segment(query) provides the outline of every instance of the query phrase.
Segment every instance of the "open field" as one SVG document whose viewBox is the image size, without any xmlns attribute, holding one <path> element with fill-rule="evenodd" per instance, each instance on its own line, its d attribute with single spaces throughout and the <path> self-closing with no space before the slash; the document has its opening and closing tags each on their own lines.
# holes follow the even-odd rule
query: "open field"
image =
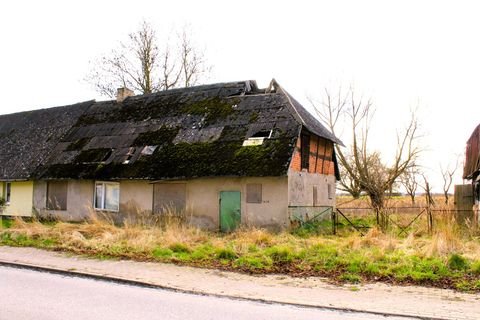
<svg viewBox="0 0 480 320">
<path fill-rule="evenodd" d="M 148 226 L 130 223 L 120 228 L 107 221 L 97 219 L 87 223 L 78 224 L 58 222 L 47 223 L 4 220 L 0 235 L 0 245 L 25 246 L 64 251 L 104 259 L 130 259 L 142 261 L 155 261 L 252 273 L 282 273 L 298 276 L 320 276 L 328 278 L 335 282 L 353 282 L 380 281 L 403 284 L 416 284 L 480 292 L 480 238 L 473 232 L 466 232 L 462 229 L 454 227 L 446 221 L 432 235 L 412 232 L 403 236 L 380 232 L 375 228 L 370 228 L 364 236 L 345 228 L 338 236 L 324 235 L 314 230 L 304 228 L 275 234 L 260 229 L 248 228 L 229 234 L 211 233 L 177 223 L 171 223 L 166 226 Z"/>
<path fill-rule="evenodd" d="M 400 235 L 405 236 L 412 232 L 416 236 L 421 236 L 438 230 L 442 231 L 451 227 L 453 232 L 462 234 L 462 236 L 473 236 L 477 231 L 474 227 L 474 220 L 471 212 L 461 211 L 456 211 L 453 204 L 453 194 L 449 199 L 449 205 L 445 204 L 445 199 L 443 195 L 433 195 L 434 204 L 429 207 L 432 217 L 432 230 L 429 232 L 426 198 L 420 195 L 415 198 L 414 204 L 408 196 L 396 196 L 388 198 L 385 205 L 385 211 L 389 218 L 389 223 L 387 233 L 394 235 Z M 343 215 L 357 226 L 364 227 L 372 227 L 376 225 L 376 214 L 369 206 L 369 201 L 367 196 L 363 196 L 358 199 L 354 199 L 350 196 L 337 196 L 337 207 Z M 344 225 L 347 227 L 351 226 L 342 215 L 339 219 L 340 226 Z M 462 225 L 462 230 L 458 230 L 460 222 Z"/>
</svg>

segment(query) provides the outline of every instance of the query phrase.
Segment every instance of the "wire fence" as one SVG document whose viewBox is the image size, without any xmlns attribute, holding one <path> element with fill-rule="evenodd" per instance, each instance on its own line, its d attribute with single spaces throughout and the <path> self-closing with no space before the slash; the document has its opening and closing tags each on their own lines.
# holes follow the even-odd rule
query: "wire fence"
<svg viewBox="0 0 480 320">
<path fill-rule="evenodd" d="M 473 210 L 462 210 L 451 208 L 438 208 L 426 206 L 396 206 L 398 207 L 384 208 L 381 213 L 377 212 L 371 208 L 364 208 L 348 207 L 336 208 L 332 213 L 332 234 L 338 234 L 340 230 L 347 230 L 352 229 L 362 234 L 372 227 L 380 227 L 385 231 L 397 234 L 399 236 L 406 235 L 410 233 L 423 233 L 427 232 L 431 234 L 440 228 L 459 227 L 461 228 L 478 229 L 478 219 L 479 213 Z M 386 223 L 380 226 L 379 214 L 382 214 Z"/>
</svg>

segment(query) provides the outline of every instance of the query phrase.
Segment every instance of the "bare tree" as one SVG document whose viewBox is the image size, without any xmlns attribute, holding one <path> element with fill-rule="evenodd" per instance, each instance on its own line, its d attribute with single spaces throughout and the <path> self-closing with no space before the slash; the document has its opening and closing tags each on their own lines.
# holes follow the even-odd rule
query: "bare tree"
<svg viewBox="0 0 480 320">
<path fill-rule="evenodd" d="M 181 74 L 184 87 L 188 87 L 196 84 L 201 76 L 206 73 L 210 71 L 210 67 L 206 65 L 204 56 L 203 52 L 197 50 L 193 44 L 189 37 L 186 29 L 184 29 L 180 36 L 180 56 Z"/>
<path fill-rule="evenodd" d="M 356 181 L 362 191 L 366 192 L 370 199 L 370 204 L 376 213 L 379 226 L 384 230 L 388 227 L 388 213 L 385 209 L 386 193 L 391 189 L 399 177 L 408 169 L 413 167 L 420 151 L 416 144 L 418 136 L 418 124 L 413 111 L 410 120 L 403 132 L 397 134 L 396 154 L 392 163 L 388 164 L 383 160 L 380 153 L 369 149 L 369 132 L 375 111 L 372 100 L 356 96 L 352 87 L 344 93 L 341 88 L 334 96 L 326 89 L 321 108 L 316 108 L 321 119 L 328 125 L 332 132 L 336 135 L 336 129 L 339 121 L 345 121 L 349 123 L 349 129 L 351 136 L 351 146 L 345 150 L 336 144 L 336 153 L 339 159 L 339 164 L 343 169 L 343 173 L 349 175 L 347 179 Z M 342 186 L 346 183 L 341 181 Z"/>
<path fill-rule="evenodd" d="M 415 206 L 415 198 L 418 187 L 418 183 L 417 179 L 419 175 L 419 172 L 417 167 L 412 166 L 406 170 L 405 170 L 403 174 L 399 177 L 401 185 L 404 187 L 406 192 L 410 197 L 413 206 L 414 204 Z"/>
<path fill-rule="evenodd" d="M 117 87 L 127 87 L 137 92 L 144 94 L 170 89 L 181 86 L 189 86 L 197 84 L 199 80 L 209 72 L 211 68 L 207 66 L 203 51 L 199 50 L 194 44 L 190 37 L 190 31 L 185 27 L 176 37 L 176 42 L 173 46 L 168 42 L 160 48 L 156 32 L 148 22 L 144 21 L 136 32 L 129 34 L 127 42 L 121 42 L 119 48 L 111 51 L 111 53 L 102 57 L 93 63 L 92 69 L 85 80 L 94 86 L 97 92 L 104 96 L 115 97 Z"/>
<path fill-rule="evenodd" d="M 432 207 L 435 206 L 435 203 L 431 193 L 431 187 L 425 175 L 421 175 L 423 176 L 424 183 L 423 188 L 425 192 L 426 203 L 427 207 L 426 206 L 427 221 L 427 225 L 429 233 L 432 233 L 433 229 L 433 220 Z"/>
<path fill-rule="evenodd" d="M 442 175 L 443 181 L 443 191 L 445 199 L 445 204 L 448 205 L 449 201 L 449 191 L 451 187 L 453 181 L 453 177 L 455 173 L 458 168 L 458 160 L 453 168 L 450 168 L 449 164 L 445 169 L 440 164 L 440 170 Z"/>
<path fill-rule="evenodd" d="M 345 154 L 345 160 L 350 165 L 348 165 L 353 172 L 353 175 L 349 174 L 345 166 L 342 165 L 339 167 L 341 180 L 340 180 L 338 189 L 347 192 L 355 199 L 359 198 L 363 190 L 359 180 L 358 180 L 353 177 L 359 176 L 355 164 L 354 159 L 351 154 Z"/>
</svg>

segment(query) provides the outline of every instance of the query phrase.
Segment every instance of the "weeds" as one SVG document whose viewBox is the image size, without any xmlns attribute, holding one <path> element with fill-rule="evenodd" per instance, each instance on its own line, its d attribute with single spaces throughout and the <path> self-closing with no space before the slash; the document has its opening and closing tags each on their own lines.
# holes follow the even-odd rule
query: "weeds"
<svg viewBox="0 0 480 320">
<path fill-rule="evenodd" d="M 203 231 L 174 219 L 168 222 L 151 226 L 131 221 L 118 227 L 110 219 L 92 219 L 88 222 L 74 224 L 61 222 L 50 223 L 28 222 L 18 219 L 10 221 L 8 228 L 0 229 L 0 245 L 29 246 L 89 255 L 101 259 L 129 259 L 168 262 L 205 267 L 210 267 L 254 273 L 283 273 L 300 276 L 325 276 L 335 281 L 354 283 L 365 281 L 384 281 L 398 283 L 412 283 L 454 288 L 464 290 L 480 291 L 480 242 L 478 238 L 466 236 L 457 231 L 446 228 L 439 230 L 432 236 L 411 233 L 404 237 L 383 233 L 372 227 L 364 237 L 356 233 L 345 233 L 335 237 L 313 233 L 293 234 L 285 232 L 274 234 L 258 228 L 247 228 L 225 235 Z"/>
<path fill-rule="evenodd" d="M 454 253 L 448 258 L 447 265 L 451 270 L 465 270 L 468 268 L 469 264 L 467 260 L 463 257 L 461 255 Z"/>
</svg>

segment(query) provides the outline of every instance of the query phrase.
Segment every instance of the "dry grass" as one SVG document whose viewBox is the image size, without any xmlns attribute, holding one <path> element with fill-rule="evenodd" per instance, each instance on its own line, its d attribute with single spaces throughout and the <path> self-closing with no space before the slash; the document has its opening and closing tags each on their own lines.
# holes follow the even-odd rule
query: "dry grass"
<svg viewBox="0 0 480 320">
<path fill-rule="evenodd" d="M 473 232 L 455 227 L 448 216 L 439 221 L 434 235 L 412 232 L 400 238 L 393 233 L 383 233 L 373 227 L 363 237 L 358 233 L 344 233 L 339 236 L 313 234 L 298 236 L 289 232 L 273 233 L 257 228 L 243 228 L 227 235 L 209 232 L 188 225 L 185 219 L 174 218 L 149 224 L 146 218 L 129 219 L 122 227 L 114 225 L 112 219 L 106 217 L 92 216 L 88 222 L 74 224 L 61 222 L 45 224 L 38 221 L 27 222 L 16 219 L 9 228 L 0 229 L 0 245 L 33 246 L 95 256 L 169 262 L 251 272 L 278 272 L 296 275 L 320 275 L 343 281 L 359 281 L 371 279 L 443 286 L 471 290 L 480 290 L 480 240 Z M 465 266 L 462 270 L 448 269 L 452 256 L 465 260 Z"/>
</svg>

